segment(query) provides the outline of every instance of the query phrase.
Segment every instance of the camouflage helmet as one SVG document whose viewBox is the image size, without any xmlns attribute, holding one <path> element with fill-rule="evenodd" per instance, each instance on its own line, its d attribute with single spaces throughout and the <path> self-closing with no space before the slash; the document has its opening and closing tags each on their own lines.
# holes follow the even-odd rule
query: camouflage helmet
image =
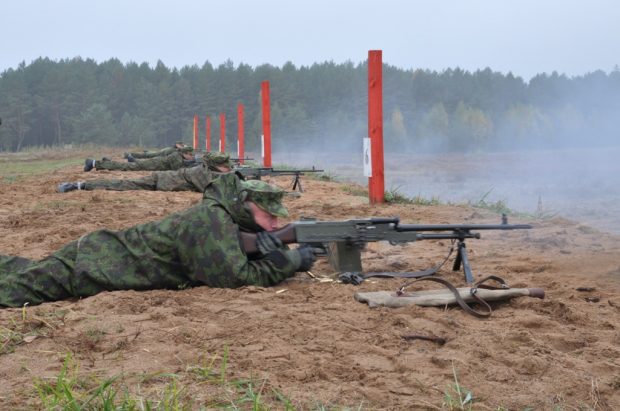
<svg viewBox="0 0 620 411">
<path fill-rule="evenodd" d="M 246 180 L 240 181 L 242 192 L 247 192 L 245 200 L 254 202 L 257 206 L 275 216 L 282 217 L 288 217 L 288 212 L 282 203 L 282 201 L 285 191 L 260 180 Z"/>
<path fill-rule="evenodd" d="M 213 170 L 217 170 L 216 167 L 220 166 L 224 166 L 232 169 L 233 167 L 232 163 L 229 155 L 221 152 L 208 152 L 204 154 L 202 159 L 205 166 Z"/>
</svg>

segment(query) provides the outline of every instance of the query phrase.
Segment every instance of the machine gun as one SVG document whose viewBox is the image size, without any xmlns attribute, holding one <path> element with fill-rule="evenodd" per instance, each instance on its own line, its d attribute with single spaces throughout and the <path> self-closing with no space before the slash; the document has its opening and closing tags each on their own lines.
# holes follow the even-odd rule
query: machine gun
<svg viewBox="0 0 620 411">
<path fill-rule="evenodd" d="M 247 179 L 256 179 L 260 180 L 263 176 L 293 176 L 292 185 L 293 192 L 297 187 L 301 193 L 303 191 L 300 176 L 304 175 L 307 173 L 317 173 L 325 171 L 314 167 L 311 169 L 283 169 L 279 170 L 269 167 L 261 167 L 257 168 L 251 167 L 240 167 L 233 170 L 240 173 Z"/>
<path fill-rule="evenodd" d="M 398 217 L 377 217 L 366 219 L 358 219 L 343 221 L 326 221 L 304 220 L 291 223 L 271 233 L 278 237 L 285 244 L 293 243 L 308 244 L 317 249 L 317 255 L 327 255 L 330 263 L 334 269 L 343 272 L 362 273 L 361 252 L 368 242 L 387 241 L 392 245 L 424 240 L 438 240 L 449 239 L 457 243 L 457 254 L 453 267 L 453 271 L 458 271 L 463 268 L 465 279 L 471 285 L 474 281 L 466 250 L 465 239 L 481 239 L 480 233 L 475 231 L 499 230 L 532 229 L 530 224 L 508 224 L 506 215 L 502 215 L 501 224 L 479 224 L 433 225 L 401 224 Z M 247 254 L 257 253 L 256 243 L 256 234 L 241 232 L 241 238 L 242 246 Z"/>
</svg>

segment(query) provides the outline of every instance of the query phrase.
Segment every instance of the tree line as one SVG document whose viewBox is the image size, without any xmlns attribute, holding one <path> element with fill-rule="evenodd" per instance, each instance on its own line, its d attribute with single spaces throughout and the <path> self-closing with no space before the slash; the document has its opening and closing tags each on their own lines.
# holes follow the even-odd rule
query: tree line
<svg viewBox="0 0 620 411">
<path fill-rule="evenodd" d="M 272 132 L 275 150 L 290 146 L 299 149 L 323 148 L 337 150 L 367 135 L 367 64 L 325 62 L 298 67 L 291 63 L 278 67 L 267 64 L 253 67 L 228 61 L 216 67 L 207 61 L 202 66 L 168 67 L 160 61 L 153 68 L 146 63 L 121 63 L 117 58 L 99 63 L 91 59 L 74 58 L 56 61 L 40 57 L 28 65 L 24 63 L 0 73 L 0 151 L 16 151 L 31 146 L 61 146 L 67 144 L 91 143 L 119 146 L 163 147 L 177 140 L 192 141 L 194 114 L 200 117 L 200 141 L 204 141 L 205 114 L 212 116 L 212 139 L 214 144 L 219 135 L 219 113 L 226 113 L 227 142 L 235 141 L 237 133 L 236 108 L 239 101 L 245 105 L 246 145 L 250 151 L 258 148 L 261 131 L 260 83 L 266 79 L 270 82 Z M 557 145 L 612 144 L 617 142 L 620 113 L 620 71 L 617 67 L 609 73 L 598 71 L 570 78 L 558 73 L 540 74 L 527 81 L 510 73 L 502 74 L 488 68 L 471 72 L 458 68 L 439 71 L 407 70 L 384 64 L 383 76 L 384 138 L 386 150 L 479 150 L 513 149 L 519 147 L 548 147 Z"/>
</svg>

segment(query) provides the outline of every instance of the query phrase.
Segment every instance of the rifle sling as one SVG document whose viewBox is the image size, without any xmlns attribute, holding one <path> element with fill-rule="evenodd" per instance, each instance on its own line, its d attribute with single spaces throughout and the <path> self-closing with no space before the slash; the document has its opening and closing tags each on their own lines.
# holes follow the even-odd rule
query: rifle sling
<svg viewBox="0 0 620 411">
<path fill-rule="evenodd" d="M 402 285 L 396 293 L 397 296 L 407 296 L 404 289 L 415 282 L 424 281 L 432 281 L 443 285 L 451 291 L 460 307 L 469 314 L 479 318 L 488 318 L 492 312 L 490 305 L 485 301 L 476 295 L 477 288 L 498 289 L 498 287 L 494 287 L 482 284 L 489 280 L 498 281 L 501 285 L 501 289 L 509 288 L 505 281 L 499 277 L 491 275 L 491 276 L 486 277 L 474 284 L 470 291 L 472 298 L 485 309 L 482 311 L 476 311 L 461 297 L 456 287 L 446 280 L 438 277 L 431 277 L 417 278 Z"/>
<path fill-rule="evenodd" d="M 413 272 L 370 272 L 361 274 L 365 280 L 366 279 L 371 277 L 386 278 L 416 278 L 429 276 L 436 273 L 440 267 L 436 266 L 425 270 Z"/>
<path fill-rule="evenodd" d="M 412 272 L 370 272 L 362 274 L 364 279 L 372 277 L 387 278 L 417 278 L 429 276 L 435 274 L 448 260 L 455 249 L 454 242 L 447 255 L 442 262 L 434 267 L 424 270 Z"/>
</svg>

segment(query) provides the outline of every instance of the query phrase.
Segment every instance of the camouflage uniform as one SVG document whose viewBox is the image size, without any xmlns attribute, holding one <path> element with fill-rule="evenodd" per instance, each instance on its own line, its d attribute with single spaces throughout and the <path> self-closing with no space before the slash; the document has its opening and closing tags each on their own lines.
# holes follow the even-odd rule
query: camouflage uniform
<svg viewBox="0 0 620 411">
<path fill-rule="evenodd" d="M 247 285 L 270 286 L 278 283 L 294 274 L 302 265 L 300 253 L 283 247 L 251 260 L 240 247 L 239 230 L 256 232 L 260 231 L 244 201 L 249 200 L 275 215 L 286 216 L 286 210 L 281 203 L 283 191 L 258 181 L 244 182 L 233 173 L 228 173 L 211 183 L 204 194 L 202 203 L 183 211 L 172 214 L 164 219 L 139 225 L 120 231 L 100 230 L 87 234 L 40 261 L 33 261 L 20 257 L 0 256 L 0 307 L 19 307 L 27 302 L 31 305 L 74 297 L 87 297 L 103 291 L 126 290 L 174 289 L 202 285 L 231 288 Z"/>
<path fill-rule="evenodd" d="M 194 162 L 185 160 L 183 157 L 183 151 L 177 150 L 174 152 L 162 157 L 158 157 L 132 162 L 119 162 L 106 159 L 96 161 L 95 166 L 96 170 L 140 171 L 154 171 L 177 170 L 184 167 L 194 165 Z"/>
<path fill-rule="evenodd" d="M 83 190 L 95 190 L 99 189 L 120 191 L 135 190 L 170 191 L 190 191 L 203 192 L 214 176 L 213 172 L 209 171 L 206 167 L 200 165 L 195 167 L 183 168 L 179 170 L 165 171 L 161 171 L 155 172 L 150 175 L 141 178 L 131 179 L 93 180 L 80 183 L 79 188 Z"/>
<path fill-rule="evenodd" d="M 136 159 L 146 159 L 150 158 L 166 156 L 179 150 L 176 144 L 182 144 L 182 142 L 178 142 L 173 146 L 158 150 L 150 151 L 135 152 L 131 153 L 126 153 L 126 155 L 134 157 Z"/>
<path fill-rule="evenodd" d="M 233 165 L 230 159 L 230 155 L 220 152 L 208 152 L 203 155 L 202 160 L 203 164 L 211 170 L 216 172 L 219 171 L 218 166 L 223 166 L 228 168 L 232 170 L 233 169 Z"/>
<path fill-rule="evenodd" d="M 232 169 L 232 164 L 228 155 L 221 153 L 209 152 L 204 155 L 202 159 L 202 163 L 194 167 L 183 168 L 175 171 L 161 171 L 155 172 L 149 176 L 133 179 L 125 179 L 93 180 L 84 182 L 68 183 L 61 183 L 57 191 L 64 192 L 76 190 L 95 190 L 99 189 L 119 191 L 140 190 L 163 191 L 190 191 L 203 192 L 212 179 L 221 173 L 217 166 L 224 166 Z"/>
</svg>

